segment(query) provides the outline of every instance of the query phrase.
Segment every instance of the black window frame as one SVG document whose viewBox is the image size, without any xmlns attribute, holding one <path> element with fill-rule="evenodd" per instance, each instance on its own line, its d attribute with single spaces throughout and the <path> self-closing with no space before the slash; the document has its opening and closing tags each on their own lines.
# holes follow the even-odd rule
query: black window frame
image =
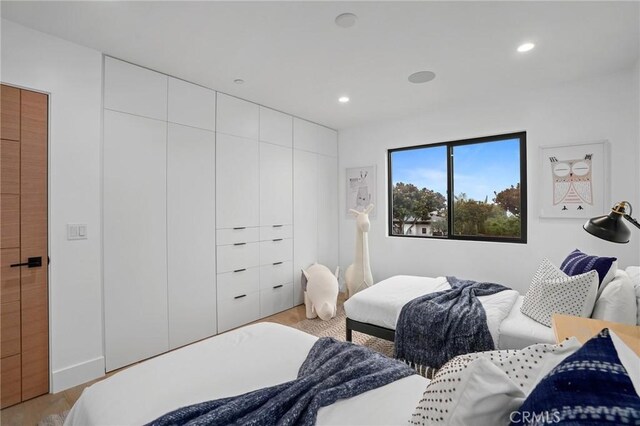
<svg viewBox="0 0 640 426">
<path fill-rule="evenodd" d="M 527 191 L 527 164 L 526 131 L 474 138 L 405 147 L 387 149 L 387 186 L 388 198 L 387 202 L 388 226 L 388 236 L 392 237 L 463 241 L 479 241 L 523 244 L 527 243 L 528 216 Z M 507 139 L 519 139 L 520 159 L 520 182 L 521 204 L 520 209 L 521 231 L 520 238 L 469 236 L 453 234 L 453 196 L 455 190 L 454 183 L 454 164 L 453 147 L 499 141 Z M 395 152 L 424 148 L 437 147 L 446 145 L 447 167 L 447 223 L 449 231 L 446 236 L 430 236 L 393 234 L 393 196 L 392 167 L 391 156 Z"/>
</svg>

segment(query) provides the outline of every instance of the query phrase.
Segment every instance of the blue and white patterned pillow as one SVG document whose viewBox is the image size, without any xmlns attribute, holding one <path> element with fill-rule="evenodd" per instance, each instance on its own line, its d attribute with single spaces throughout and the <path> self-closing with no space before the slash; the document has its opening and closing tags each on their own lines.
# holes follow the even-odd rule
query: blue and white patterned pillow
<svg viewBox="0 0 640 426">
<path fill-rule="evenodd" d="M 532 391 L 517 412 L 511 414 L 511 425 L 537 425 L 552 424 L 562 426 L 573 425 L 636 425 L 640 423 L 640 398 L 636 392 L 628 372 L 622 363 L 611 338 L 608 329 L 604 329 L 596 336 L 588 341 L 580 349 L 556 366 Z"/>
<path fill-rule="evenodd" d="M 578 249 L 574 249 L 565 259 L 562 263 L 560 269 L 566 274 L 570 276 L 579 275 L 594 270 L 598 273 L 600 287 L 602 288 L 614 278 L 617 267 L 617 258 L 613 257 L 601 257 L 593 255 L 589 255 L 582 252 Z"/>
</svg>

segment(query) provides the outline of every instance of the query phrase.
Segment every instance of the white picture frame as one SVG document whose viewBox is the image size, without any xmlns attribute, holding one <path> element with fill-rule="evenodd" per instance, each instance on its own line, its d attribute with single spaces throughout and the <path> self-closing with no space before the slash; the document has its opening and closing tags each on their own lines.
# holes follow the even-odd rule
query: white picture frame
<svg viewBox="0 0 640 426">
<path fill-rule="evenodd" d="M 376 165 L 351 168 L 346 168 L 346 207 L 345 214 L 347 218 L 354 218 L 353 214 L 348 213 L 350 209 L 362 211 L 370 204 L 374 204 L 374 208 L 369 214 L 369 218 L 375 218 L 377 209 L 376 200 Z"/>
<path fill-rule="evenodd" d="M 566 145 L 540 146 L 540 175 L 538 180 L 539 188 L 540 217 L 547 218 L 585 219 L 604 214 L 610 209 L 610 147 L 608 141 Z"/>
</svg>

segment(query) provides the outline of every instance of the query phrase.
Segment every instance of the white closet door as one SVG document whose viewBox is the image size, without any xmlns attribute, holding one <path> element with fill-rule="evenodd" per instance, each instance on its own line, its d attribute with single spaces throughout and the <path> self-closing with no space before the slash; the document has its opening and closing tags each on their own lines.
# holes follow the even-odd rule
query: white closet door
<svg viewBox="0 0 640 426">
<path fill-rule="evenodd" d="M 292 116 L 267 108 L 260 106 L 260 141 L 276 144 L 291 148 L 293 144 L 293 125 Z"/>
<path fill-rule="evenodd" d="M 292 224 L 292 189 L 293 170 L 292 149 L 266 143 L 260 143 L 260 226 L 283 225 Z"/>
<path fill-rule="evenodd" d="M 104 115 L 104 203 L 103 215 L 104 239 L 104 277 L 106 370 L 110 371 L 168 350 L 166 235 L 166 123 L 133 115 L 105 110 Z"/>
<path fill-rule="evenodd" d="M 238 136 L 251 139 L 258 140 L 259 136 L 259 105 L 224 94 L 218 92 L 217 99 L 217 131 L 229 135 Z"/>
<path fill-rule="evenodd" d="M 298 150 L 294 150 L 294 304 L 298 305 L 303 302 L 303 295 L 300 284 L 301 268 L 306 268 L 318 260 L 318 196 L 317 191 L 318 185 L 317 154 Z"/>
<path fill-rule="evenodd" d="M 259 151 L 258 142 L 253 140 L 221 134 L 217 134 L 216 147 L 216 196 L 217 228 L 227 228 L 259 226 Z"/>
<path fill-rule="evenodd" d="M 167 76 L 138 66 L 109 57 L 105 57 L 104 84 L 104 108 L 162 120 L 167 120 Z"/>
<path fill-rule="evenodd" d="M 294 118 L 294 148 L 322 154 L 329 156 L 337 157 L 337 131 L 328 128 L 302 119 Z"/>
<path fill-rule="evenodd" d="M 216 107 L 216 92 L 212 90 L 171 77 L 169 77 L 168 86 L 168 121 L 175 123 L 208 130 L 215 131 Z"/>
<path fill-rule="evenodd" d="M 330 268 L 333 272 L 338 264 L 339 241 L 338 232 L 338 172 L 337 158 L 322 155 L 318 155 L 318 262 Z"/>
<path fill-rule="evenodd" d="M 168 129 L 167 188 L 168 275 L 169 325 L 169 342 L 172 349 L 215 334 L 217 329 L 216 318 L 215 221 L 215 132 L 203 130 L 170 123 Z"/>
</svg>

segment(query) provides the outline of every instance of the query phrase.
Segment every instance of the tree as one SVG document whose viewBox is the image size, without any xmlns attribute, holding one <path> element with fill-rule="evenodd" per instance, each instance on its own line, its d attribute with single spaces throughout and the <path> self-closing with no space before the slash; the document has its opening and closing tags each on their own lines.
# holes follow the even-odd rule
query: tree
<svg viewBox="0 0 640 426">
<path fill-rule="evenodd" d="M 493 201 L 505 211 L 509 211 L 514 214 L 518 216 L 520 215 L 520 208 L 521 204 L 520 197 L 520 182 L 514 187 L 513 185 L 509 188 L 503 190 L 499 192 L 494 191 L 495 197 Z"/>
<path fill-rule="evenodd" d="M 446 200 L 444 196 L 437 192 L 426 188 L 418 189 L 415 185 L 398 182 L 394 187 L 392 192 L 393 202 L 393 234 L 404 234 L 404 228 L 407 223 L 412 223 L 411 227 L 415 226 L 418 221 L 423 221 L 430 220 L 430 214 L 434 211 L 439 211 L 446 207 Z"/>
</svg>

